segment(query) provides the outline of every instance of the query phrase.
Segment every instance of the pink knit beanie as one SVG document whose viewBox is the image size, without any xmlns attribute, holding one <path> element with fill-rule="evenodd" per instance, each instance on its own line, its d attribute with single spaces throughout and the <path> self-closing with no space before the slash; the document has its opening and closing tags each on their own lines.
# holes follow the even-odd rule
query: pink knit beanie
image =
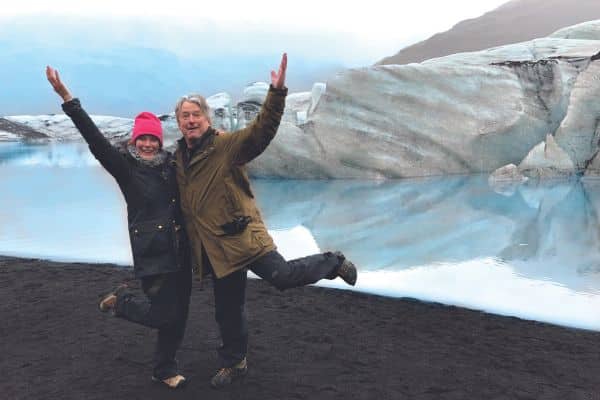
<svg viewBox="0 0 600 400">
<path fill-rule="evenodd" d="M 137 115 L 134 122 L 132 135 L 131 142 L 134 144 L 137 138 L 143 135 L 151 135 L 155 137 L 160 141 L 161 147 L 163 143 L 163 135 L 161 123 L 159 119 L 153 113 L 147 112 L 142 112 Z"/>
</svg>

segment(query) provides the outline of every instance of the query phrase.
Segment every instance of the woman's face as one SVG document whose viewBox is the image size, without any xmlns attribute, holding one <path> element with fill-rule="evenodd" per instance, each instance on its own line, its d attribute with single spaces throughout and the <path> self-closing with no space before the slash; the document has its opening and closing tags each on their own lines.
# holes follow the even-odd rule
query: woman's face
<svg viewBox="0 0 600 400">
<path fill-rule="evenodd" d="M 151 135 L 141 135 L 136 139 L 135 144 L 138 153 L 142 159 L 149 160 L 153 159 L 156 155 L 160 149 L 160 141 L 155 136 Z"/>
</svg>

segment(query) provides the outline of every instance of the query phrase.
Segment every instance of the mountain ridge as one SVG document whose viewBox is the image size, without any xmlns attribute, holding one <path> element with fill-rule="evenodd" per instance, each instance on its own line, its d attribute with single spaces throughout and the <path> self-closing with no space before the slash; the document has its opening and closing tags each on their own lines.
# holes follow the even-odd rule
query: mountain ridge
<svg viewBox="0 0 600 400">
<path fill-rule="evenodd" d="M 561 28 L 600 18 L 600 1 L 594 0 L 580 0 L 576 2 L 565 0 L 512 0 L 479 17 L 460 21 L 448 31 L 437 33 L 427 39 L 404 48 L 394 55 L 384 58 L 374 65 L 406 64 L 463 52 L 478 51 L 493 47 L 530 40 L 547 36 Z"/>
</svg>

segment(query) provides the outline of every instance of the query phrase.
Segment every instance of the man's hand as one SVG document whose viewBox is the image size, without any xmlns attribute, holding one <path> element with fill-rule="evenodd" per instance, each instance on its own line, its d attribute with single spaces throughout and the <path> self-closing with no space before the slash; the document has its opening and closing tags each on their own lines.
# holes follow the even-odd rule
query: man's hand
<svg viewBox="0 0 600 400">
<path fill-rule="evenodd" d="M 279 69 L 277 73 L 275 71 L 271 71 L 271 82 L 273 87 L 279 89 L 283 88 L 285 84 L 285 79 L 287 64 L 287 52 L 282 55 L 281 63 Z"/>
<path fill-rule="evenodd" d="M 57 94 L 62 98 L 65 103 L 73 99 L 71 94 L 68 89 L 60 79 L 58 71 L 47 65 L 46 70 L 46 75 L 47 79 L 50 83 Z"/>
</svg>

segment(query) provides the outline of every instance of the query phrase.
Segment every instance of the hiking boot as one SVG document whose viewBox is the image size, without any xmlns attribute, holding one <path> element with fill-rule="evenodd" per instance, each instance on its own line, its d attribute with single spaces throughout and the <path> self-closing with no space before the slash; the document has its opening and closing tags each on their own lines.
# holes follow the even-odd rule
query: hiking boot
<svg viewBox="0 0 600 400">
<path fill-rule="evenodd" d="M 116 305 L 117 297 L 121 292 L 128 288 L 126 284 L 121 284 L 114 288 L 110 291 L 100 296 L 100 300 L 98 304 L 99 310 L 102 312 L 114 311 Z"/>
<path fill-rule="evenodd" d="M 357 270 L 354 264 L 348 260 L 346 258 L 339 250 L 333 253 L 339 257 L 342 261 L 336 272 L 338 276 L 344 280 L 348 284 L 352 286 L 356 285 L 357 275 Z"/>
<path fill-rule="evenodd" d="M 217 373 L 212 377 L 211 382 L 211 386 L 216 389 L 222 388 L 232 383 L 236 379 L 242 377 L 246 375 L 248 370 L 246 358 L 245 358 L 237 364 L 232 367 L 224 368 L 219 369 Z"/>
</svg>

